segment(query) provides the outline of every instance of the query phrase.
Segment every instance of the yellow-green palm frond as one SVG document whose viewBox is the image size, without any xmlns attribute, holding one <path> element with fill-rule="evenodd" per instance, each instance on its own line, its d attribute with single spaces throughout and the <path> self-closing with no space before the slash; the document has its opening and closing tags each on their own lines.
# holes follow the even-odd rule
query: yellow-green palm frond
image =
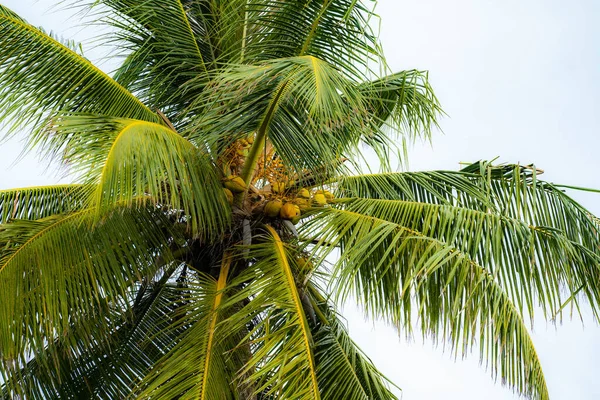
<svg viewBox="0 0 600 400">
<path fill-rule="evenodd" d="M 317 376 L 322 399 L 327 400 L 345 399 L 350 400 L 399 400 L 388 388 L 391 384 L 352 340 L 342 320 L 342 316 L 338 315 L 333 306 L 326 299 L 325 292 L 312 280 L 306 285 L 305 296 L 313 311 L 312 326 L 315 345 L 315 360 L 317 368 Z"/>
<path fill-rule="evenodd" d="M 5 362 L 25 364 L 30 353 L 42 350 L 52 339 L 69 331 L 72 324 L 76 324 L 79 318 L 104 317 L 93 313 L 98 309 L 127 296 L 128 287 L 148 274 L 152 274 L 162 265 L 156 265 L 156 259 L 168 260 L 170 256 L 170 241 L 174 234 L 164 223 L 164 218 L 152 208 L 138 209 L 118 208 L 109 213 L 105 213 L 101 222 L 94 224 L 97 210 L 88 208 L 71 213 L 35 220 L 15 220 L 0 226 L 0 294 L 0 317 L 4 322 L 0 329 L 0 357 Z"/>
<path fill-rule="evenodd" d="M 292 248 L 282 241 L 278 233 L 272 227 L 267 227 L 267 234 L 258 239 L 260 243 L 252 244 L 247 255 L 255 261 L 233 281 L 231 285 L 239 285 L 244 282 L 248 282 L 243 289 L 230 297 L 228 305 L 232 306 L 244 302 L 243 298 L 249 298 L 245 305 L 223 323 L 226 329 L 236 333 L 249 324 L 253 327 L 246 337 L 250 342 L 252 352 L 240 373 L 242 382 L 252 387 L 255 393 L 267 398 L 280 399 L 296 398 L 300 400 L 309 399 L 321 399 L 313 350 L 314 343 L 308 320 L 302 302 L 302 296 L 295 279 L 296 263 Z"/>
<path fill-rule="evenodd" d="M 0 58 L 0 107 L 3 111 L 0 121 L 6 123 L 14 130 L 25 127 L 39 129 L 46 118 L 50 117 L 59 112 L 87 112 L 159 122 L 158 116 L 142 103 L 138 99 L 83 57 L 38 29 L 18 18 L 3 5 L 0 15 L 0 47 L 2 51 Z"/>
<path fill-rule="evenodd" d="M 173 322 L 166 332 L 175 332 L 185 328 L 185 332 L 170 352 L 157 361 L 154 369 L 148 370 L 148 374 L 137 383 L 136 398 L 174 398 L 206 400 L 223 400 L 236 399 L 239 388 L 235 383 L 236 372 L 244 363 L 236 361 L 235 340 L 240 336 L 224 330 L 220 321 L 227 317 L 227 307 L 223 307 L 229 292 L 228 281 L 232 266 L 232 256 L 226 253 L 220 266 L 218 279 L 201 273 L 187 282 L 186 287 L 181 289 L 181 296 L 178 302 L 185 305 L 173 313 Z"/>
<path fill-rule="evenodd" d="M 85 182 L 95 184 L 95 192 L 91 204 L 100 211 L 118 204 L 131 206 L 144 205 L 149 201 L 160 207 L 168 207 L 197 234 L 206 237 L 215 237 L 228 225 L 230 211 L 215 168 L 207 154 L 198 149 L 175 131 L 160 124 L 137 120 L 112 118 L 90 115 L 75 114 L 63 116 L 52 121 L 43 132 L 45 149 L 64 163 Z"/>
</svg>

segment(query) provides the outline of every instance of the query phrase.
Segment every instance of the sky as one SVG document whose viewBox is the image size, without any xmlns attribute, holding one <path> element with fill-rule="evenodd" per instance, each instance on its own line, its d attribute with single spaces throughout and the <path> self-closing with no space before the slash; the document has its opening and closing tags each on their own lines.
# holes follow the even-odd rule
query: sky
<svg viewBox="0 0 600 400">
<path fill-rule="evenodd" d="M 600 162 L 598 156 L 600 145 L 600 67 L 600 2 L 592 0 L 526 0 L 379 0 L 376 11 L 381 17 L 381 38 L 391 70 L 417 69 L 428 70 L 431 82 L 448 116 L 439 121 L 443 131 L 435 134 L 431 143 L 417 143 L 410 149 L 410 170 L 459 169 L 459 163 L 499 157 L 498 161 L 525 164 L 534 163 L 546 172 L 540 178 L 552 182 L 600 189 Z M 356 308 L 348 304 L 344 310 L 352 336 L 383 372 L 402 389 L 402 400 L 504 400 L 519 399 L 510 390 L 493 381 L 480 363 L 477 353 L 456 360 L 420 337 L 408 341 L 384 323 L 367 321 Z M 532 334 L 554 400 L 600 399 L 600 328 L 586 312 L 584 326 L 578 319 L 555 326 L 538 318 Z M 62 180 L 55 171 L 30 154 L 18 160 L 23 145 L 16 139 L 0 145 L 0 189 L 55 183 Z M 65 37 L 84 42 L 96 34 L 93 30 L 81 29 L 68 13 L 49 10 L 54 2 L 46 0 L 0 0 L 34 25 L 40 25 Z M 600 215 L 600 194 L 573 192 L 573 196 L 596 215 Z M 104 54 L 86 50 L 88 58 L 95 60 Z"/>
</svg>

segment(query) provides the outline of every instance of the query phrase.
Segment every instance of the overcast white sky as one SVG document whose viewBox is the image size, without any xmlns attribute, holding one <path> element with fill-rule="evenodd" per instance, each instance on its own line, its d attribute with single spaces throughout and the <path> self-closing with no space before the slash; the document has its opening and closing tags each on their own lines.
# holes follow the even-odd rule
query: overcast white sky
<svg viewBox="0 0 600 400">
<path fill-rule="evenodd" d="M 432 145 L 418 145 L 411 151 L 410 164 L 412 170 L 441 169 L 458 169 L 458 162 L 499 157 L 504 162 L 534 163 L 547 172 L 541 177 L 549 181 L 573 185 L 600 188 L 599 134 L 600 120 L 600 2 L 592 0 L 454 0 L 380 0 L 377 10 L 382 17 L 382 39 L 392 70 L 427 69 L 437 94 L 449 116 L 440 123 L 445 134 L 436 134 Z M 406 343 L 391 329 L 382 324 L 366 322 L 359 313 L 348 306 L 346 313 L 353 337 L 385 373 L 402 388 L 404 400 L 435 400 L 462 399 L 510 400 L 518 398 L 491 380 L 487 372 L 479 366 L 477 354 L 456 362 L 429 342 Z M 600 328 L 588 317 L 584 329 L 579 321 L 567 322 L 557 328 L 540 321 L 536 324 L 533 336 L 549 383 L 551 396 L 554 400 L 600 399 Z M 21 149 L 19 142 L 14 140 L 0 147 L 0 189 L 58 182 L 58 177 L 29 155 L 12 167 Z M 74 27 L 78 21 L 68 19 L 68 13 L 48 12 L 52 1 L 0 0 L 32 23 L 81 41 L 95 34 Z M 575 197 L 596 214 L 600 214 L 600 195 L 574 193 Z M 98 55 L 93 52 L 85 52 L 91 59 Z"/>
</svg>

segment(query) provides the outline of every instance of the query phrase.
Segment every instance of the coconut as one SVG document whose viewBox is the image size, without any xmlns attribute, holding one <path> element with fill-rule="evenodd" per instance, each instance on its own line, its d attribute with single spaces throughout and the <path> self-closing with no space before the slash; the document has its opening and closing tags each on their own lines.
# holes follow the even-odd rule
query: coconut
<svg viewBox="0 0 600 400">
<path fill-rule="evenodd" d="M 289 220 L 293 219 L 295 217 L 300 215 L 300 210 L 298 206 L 292 203 L 287 203 L 282 206 L 279 214 L 281 218 Z"/>
<path fill-rule="evenodd" d="M 241 177 L 235 175 L 231 175 L 227 177 L 226 177 L 223 184 L 224 184 L 225 188 L 229 189 L 230 190 L 234 193 L 240 193 L 246 191 L 247 189 L 246 185 L 244 181 Z"/>
<path fill-rule="evenodd" d="M 324 190 L 318 190 L 314 193 L 317 194 L 323 194 L 328 202 L 334 199 L 336 197 L 330 191 Z"/>
<path fill-rule="evenodd" d="M 327 200 L 324 194 L 320 193 L 318 193 L 314 195 L 313 200 L 316 205 L 321 207 L 327 204 Z"/>
<path fill-rule="evenodd" d="M 234 196 L 232 192 L 232 191 L 227 188 L 223 188 L 223 191 L 226 197 L 229 204 L 233 204 Z"/>
<path fill-rule="evenodd" d="M 310 199 L 310 193 L 308 189 L 304 188 L 303 188 L 299 190 L 297 194 L 297 197 L 305 199 Z"/>
<path fill-rule="evenodd" d="M 310 204 L 308 199 L 301 198 L 297 198 L 294 202 L 299 208 L 301 211 L 306 209 L 309 208 Z"/>
<path fill-rule="evenodd" d="M 286 186 L 284 182 L 273 182 L 271 185 L 271 189 L 273 193 L 281 193 L 285 190 Z"/>
<path fill-rule="evenodd" d="M 267 202 L 264 208 L 264 214 L 269 217 L 273 218 L 278 216 L 282 208 L 283 204 L 281 200 L 276 199 L 271 201 Z"/>
<path fill-rule="evenodd" d="M 298 213 L 298 215 L 290 219 L 292 220 L 290 220 L 294 225 L 298 224 L 301 218 L 301 217 Z"/>
</svg>

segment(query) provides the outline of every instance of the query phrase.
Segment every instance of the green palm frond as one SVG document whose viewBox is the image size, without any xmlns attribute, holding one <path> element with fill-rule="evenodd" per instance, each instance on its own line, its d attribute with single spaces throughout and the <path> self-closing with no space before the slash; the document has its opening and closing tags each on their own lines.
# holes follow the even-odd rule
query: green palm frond
<svg viewBox="0 0 600 400">
<path fill-rule="evenodd" d="M 372 316 L 385 316 L 388 321 L 410 333 L 414 311 L 419 318 L 421 331 L 438 339 L 449 340 L 456 352 L 466 353 L 476 342 L 480 345 L 481 354 L 495 377 L 500 376 L 503 382 L 519 391 L 535 398 L 548 399 L 548 394 L 539 359 L 519 311 L 493 274 L 451 243 L 389 221 L 347 210 L 330 209 L 315 216 L 310 230 L 320 232 L 320 240 L 332 246 L 339 246 L 341 253 L 332 282 L 339 282 L 334 289 L 344 298 L 351 292 Z"/>
<path fill-rule="evenodd" d="M 265 139 L 270 140 L 287 164 L 299 170 L 306 168 L 315 170 L 328 165 L 341 154 L 353 152 L 367 131 L 362 117 L 366 117 L 366 106 L 355 86 L 330 65 L 312 56 L 305 56 L 266 62 L 256 66 L 239 66 L 227 71 L 216 78 L 207 98 L 203 98 L 194 107 L 203 113 L 193 124 L 190 139 L 196 142 L 208 142 L 218 152 L 237 138 L 256 132 L 254 151 L 262 153 Z M 248 159 L 253 159 L 252 152 Z"/>
<path fill-rule="evenodd" d="M 600 265 L 600 255 L 594 249 L 600 247 L 600 237 L 596 237 L 596 244 L 590 248 L 573 241 L 556 228 L 530 225 L 523 221 L 504 215 L 453 206 L 429 204 L 399 200 L 383 200 L 358 199 L 345 203 L 346 210 L 392 222 L 406 228 L 420 232 L 425 235 L 451 244 L 479 264 L 485 266 L 519 307 L 521 313 L 525 308 L 532 319 L 535 307 L 541 307 L 547 317 L 557 314 L 566 299 L 580 290 L 595 310 L 600 298 L 600 288 L 597 284 L 598 269 Z"/>
<path fill-rule="evenodd" d="M 428 81 L 428 73 L 423 71 L 410 70 L 389 75 L 360 85 L 359 89 L 368 106 L 372 135 L 366 135 L 363 140 L 376 151 L 384 167 L 389 168 L 390 151 L 393 147 L 390 140 L 380 140 L 389 136 L 401 139 L 403 147 L 401 154 L 397 154 L 401 160 L 407 159 L 407 144 L 420 138 L 429 140 L 433 128 L 438 126 L 438 117 L 444 113 Z M 380 135 L 374 134 L 381 131 Z"/>
<path fill-rule="evenodd" d="M 313 335 L 315 343 L 315 357 L 317 368 L 318 381 L 322 399 L 373 400 L 399 400 L 388 388 L 390 383 L 351 339 L 346 328 L 333 308 L 326 300 L 322 291 L 311 281 L 307 286 L 306 294 L 310 299 L 312 306 L 319 311 L 320 318 L 315 318 Z"/>
<path fill-rule="evenodd" d="M 158 360 L 154 369 L 148 371 L 148 375 L 137 384 L 141 391 L 135 395 L 144 398 L 192 398 L 202 400 L 235 399 L 237 390 L 234 384 L 235 373 L 243 365 L 235 360 L 235 353 L 230 350 L 236 345 L 226 346 L 236 336 L 223 330 L 218 323 L 223 317 L 224 310 L 222 306 L 226 293 L 228 276 L 232 260 L 231 256 L 226 254 L 222 262 L 218 280 L 200 273 L 197 278 L 189 281 L 182 291 L 179 302 L 188 303 L 188 307 L 183 306 L 173 314 L 174 323 L 168 330 L 179 330 L 186 326 L 186 331 L 171 351 Z"/>
<path fill-rule="evenodd" d="M 54 156 L 60 156 L 69 167 L 81 175 L 81 179 L 96 185 L 93 204 L 100 210 L 119 204 L 130 205 L 144 205 L 148 200 L 159 206 L 168 206 L 175 210 L 183 210 L 182 220 L 189 225 L 194 233 L 207 237 L 218 235 L 228 224 L 230 212 L 215 168 L 208 155 L 203 153 L 176 132 L 160 124 L 137 120 L 108 118 L 100 116 L 75 114 L 56 119 L 44 129 L 44 147 Z"/>
<path fill-rule="evenodd" d="M 25 220 L 15 220 L 0 227 L 0 264 L 2 301 L 0 305 L 0 318 L 5 322 L 0 329 L 0 355 L 2 359 L 24 364 L 30 351 L 39 351 L 56 335 L 69 331 L 71 325 L 81 318 L 90 318 L 98 307 L 126 296 L 128 287 L 159 268 L 155 263 L 156 258 L 169 259 L 169 237 L 175 232 L 167 233 L 169 228 L 161 221 L 162 217 L 151 209 L 118 209 L 104 215 L 102 221 L 94 225 L 96 209 L 83 209 L 75 212 L 33 221 Z"/>
<path fill-rule="evenodd" d="M 103 319 L 95 317 L 90 320 L 79 320 L 77 325 L 72 325 L 71 329 L 58 337 L 44 349 L 36 354 L 23 368 L 14 370 L 4 380 L 9 383 L 4 388 L 4 397 L 19 395 L 29 398 L 53 398 L 57 395 L 63 398 L 100 398 L 104 399 L 125 398 L 130 394 L 137 381 L 149 371 L 163 354 L 177 343 L 179 336 L 186 329 L 174 330 L 166 329 L 172 324 L 172 314 L 176 310 L 181 289 L 169 280 L 177 269 L 170 266 L 155 280 L 147 283 L 142 283 L 134 297 L 126 298 L 126 310 L 120 308 L 97 310 L 107 316 Z M 53 368 L 43 364 L 46 360 Z M 53 361 L 56 357 L 60 358 L 58 362 Z"/>
<path fill-rule="evenodd" d="M 313 348 L 314 344 L 309 324 L 302 303 L 301 293 L 296 285 L 295 274 L 297 267 L 293 252 L 281 239 L 278 233 L 272 227 L 266 226 L 267 235 L 259 239 L 263 242 L 251 245 L 248 256 L 255 260 L 245 271 L 232 281 L 232 285 L 239 285 L 244 282 L 249 282 L 244 288 L 230 298 L 228 303 L 232 306 L 249 297 L 247 304 L 223 323 L 226 330 L 238 332 L 249 324 L 253 326 L 248 335 L 252 348 L 252 353 L 240 374 L 248 385 L 253 386 L 256 393 L 261 393 L 264 398 L 288 399 L 288 398 L 317 400 L 321 398 L 319 389 Z"/>
<path fill-rule="evenodd" d="M 11 219 L 25 219 L 34 220 L 68 212 L 76 211 L 87 205 L 87 201 L 93 189 L 92 187 L 78 184 L 67 184 L 61 185 L 45 186 L 0 190 L 0 224 L 5 223 Z"/>
<path fill-rule="evenodd" d="M 351 177 L 343 177 L 337 182 L 338 196 L 343 197 L 355 197 L 381 199 L 414 201 L 427 203 L 448 205 L 506 216 L 534 227 L 547 228 L 559 230 L 567 239 L 584 246 L 592 252 L 596 251 L 599 238 L 600 226 L 591 213 L 572 199 L 561 189 L 536 177 L 534 166 L 506 165 L 495 166 L 488 162 L 478 162 L 458 172 L 447 171 L 413 172 L 364 175 Z"/>
<path fill-rule="evenodd" d="M 59 111 L 66 112 L 89 112 L 159 122 L 158 117 L 129 92 L 81 56 L 38 29 L 18 18 L 3 6 L 0 15 L 0 47 L 3 51 L 0 55 L 0 107 L 3 111 L 0 122 L 6 122 L 14 130 L 25 126 L 39 128 L 42 122 Z"/>
<path fill-rule="evenodd" d="M 148 1 L 112 0 L 90 1 L 92 7 L 100 6 L 106 11 L 103 19 L 116 30 L 110 39 L 110 43 L 119 47 L 127 54 L 124 62 L 116 71 L 115 78 L 118 82 L 137 95 L 153 108 L 159 108 L 176 123 L 176 112 L 182 110 L 181 98 L 196 98 L 201 92 L 183 94 L 181 90 L 187 81 L 200 75 L 206 77 L 207 70 L 214 61 L 214 55 L 210 44 L 207 40 L 205 32 L 208 27 L 201 21 L 194 20 L 189 14 L 191 2 L 182 0 L 167 0 L 159 3 Z"/>
<path fill-rule="evenodd" d="M 247 17 L 245 21 L 246 31 L 244 61 L 254 63 L 258 61 L 308 55 L 313 56 L 339 68 L 346 75 L 359 81 L 369 74 L 373 65 L 379 66 L 383 61 L 382 51 L 375 32 L 371 28 L 370 19 L 375 17 L 371 10 L 362 1 L 350 0 L 327 0 L 323 1 L 311 0 L 304 1 L 296 0 L 289 1 L 277 0 L 273 1 L 251 0 L 247 3 Z"/>
</svg>

